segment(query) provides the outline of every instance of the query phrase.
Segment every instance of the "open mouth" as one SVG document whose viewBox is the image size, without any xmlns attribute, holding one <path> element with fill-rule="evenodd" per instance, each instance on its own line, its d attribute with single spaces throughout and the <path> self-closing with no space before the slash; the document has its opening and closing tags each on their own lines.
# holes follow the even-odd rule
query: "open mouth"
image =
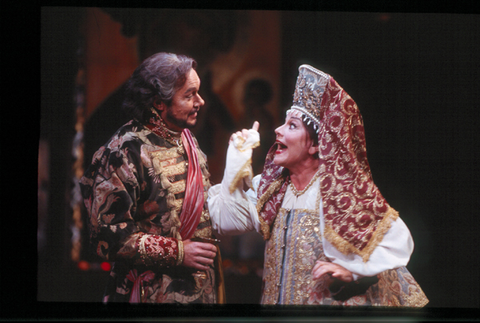
<svg viewBox="0 0 480 323">
<path fill-rule="evenodd" d="M 278 154 L 282 152 L 286 149 L 287 149 L 287 146 L 282 143 L 278 141 L 276 143 L 277 146 L 276 151 L 277 155 Z"/>
</svg>

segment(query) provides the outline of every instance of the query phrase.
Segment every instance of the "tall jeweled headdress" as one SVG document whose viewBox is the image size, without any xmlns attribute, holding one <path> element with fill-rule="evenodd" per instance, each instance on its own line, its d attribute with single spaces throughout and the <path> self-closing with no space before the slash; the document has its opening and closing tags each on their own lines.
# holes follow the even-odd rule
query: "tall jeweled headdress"
<svg viewBox="0 0 480 323">
<path fill-rule="evenodd" d="M 331 77 L 331 76 L 309 65 L 304 64 L 299 67 L 299 75 L 298 75 L 291 109 L 301 111 L 304 116 L 304 120 L 308 123 L 313 122 L 315 131 L 318 133 L 320 125 L 321 116 L 323 112 L 321 105 L 322 98 Z"/>
</svg>

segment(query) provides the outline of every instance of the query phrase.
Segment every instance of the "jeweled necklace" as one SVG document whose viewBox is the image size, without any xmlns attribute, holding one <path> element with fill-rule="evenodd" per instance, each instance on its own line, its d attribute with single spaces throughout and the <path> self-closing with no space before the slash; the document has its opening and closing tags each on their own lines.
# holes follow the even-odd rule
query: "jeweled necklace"
<svg viewBox="0 0 480 323">
<path fill-rule="evenodd" d="M 313 184 L 320 175 L 320 170 L 318 170 L 312 178 L 308 184 L 303 190 L 299 191 L 297 190 L 290 179 L 290 183 L 289 185 L 293 193 L 297 198 L 306 192 Z"/>
<path fill-rule="evenodd" d="M 168 129 L 166 125 L 161 117 L 153 107 L 151 109 L 154 114 L 157 118 L 154 117 L 150 118 L 148 128 L 158 135 L 166 140 L 172 144 L 181 147 L 182 145 L 181 136 L 181 132 L 176 132 Z"/>
</svg>

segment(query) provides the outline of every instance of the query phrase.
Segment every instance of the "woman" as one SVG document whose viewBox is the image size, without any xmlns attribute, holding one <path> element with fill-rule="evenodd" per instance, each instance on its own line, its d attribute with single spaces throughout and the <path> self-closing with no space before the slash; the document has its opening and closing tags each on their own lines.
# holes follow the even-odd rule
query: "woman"
<svg viewBox="0 0 480 323">
<path fill-rule="evenodd" d="M 227 154 L 227 165 L 222 183 L 211 188 L 209 192 L 209 207 L 214 229 L 220 234 L 238 234 L 250 230 L 261 232 L 266 240 L 262 298 L 262 304 L 313 304 L 336 305 L 425 306 L 429 301 L 405 267 L 413 250 L 413 241 L 407 227 L 385 200 L 373 182 L 366 154 L 363 122 L 356 104 L 331 76 L 308 65 L 302 65 L 299 70 L 292 108 L 287 113 L 285 124 L 276 129 L 276 142 L 269 151 L 262 174 L 251 180 L 251 150 L 258 145 L 258 122 L 250 129 L 232 135 Z M 252 187 L 246 194 L 242 189 L 244 181 Z"/>
</svg>

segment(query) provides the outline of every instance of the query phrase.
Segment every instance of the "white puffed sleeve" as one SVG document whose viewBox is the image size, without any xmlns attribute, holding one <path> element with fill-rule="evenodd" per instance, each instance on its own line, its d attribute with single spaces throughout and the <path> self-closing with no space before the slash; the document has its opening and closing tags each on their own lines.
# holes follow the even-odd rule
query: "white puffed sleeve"
<svg viewBox="0 0 480 323">
<path fill-rule="evenodd" d="M 340 252 L 329 242 L 325 239 L 323 239 L 324 250 L 325 256 L 329 258 L 332 262 L 342 266 L 354 274 L 354 280 L 366 276 L 374 276 L 386 270 L 406 266 L 413 251 L 414 245 L 410 231 L 402 220 L 399 218 L 391 222 L 391 226 L 379 244 L 374 250 L 370 256 L 368 261 L 364 262 L 362 258 L 358 255 L 354 254 L 345 255 Z M 323 216 L 320 218 L 323 220 Z"/>
<path fill-rule="evenodd" d="M 252 184 L 253 171 L 251 165 L 252 150 L 259 145 L 259 135 L 257 131 L 250 129 L 249 134 L 246 140 L 241 137 L 234 136 L 234 140 L 229 145 L 227 152 L 227 159 L 223 178 L 221 184 L 215 185 L 210 188 L 208 194 L 208 205 L 213 229 L 220 235 L 235 235 L 255 230 L 260 232 L 260 224 L 256 207 L 256 198 L 255 189 Z M 245 182 L 250 188 L 248 194 L 244 192 L 243 187 Z M 256 188 L 258 185 L 259 177 L 255 180 Z"/>
</svg>

